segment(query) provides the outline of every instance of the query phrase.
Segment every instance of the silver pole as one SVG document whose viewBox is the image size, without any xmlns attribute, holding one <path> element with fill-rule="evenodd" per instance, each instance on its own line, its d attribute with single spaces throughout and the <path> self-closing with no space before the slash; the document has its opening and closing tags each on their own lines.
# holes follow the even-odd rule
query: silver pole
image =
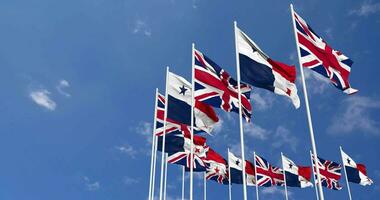
<svg viewBox="0 0 380 200">
<path fill-rule="evenodd" d="M 314 182 L 316 197 L 317 200 L 319 200 L 318 190 L 318 186 L 316 182 L 314 169 L 313 164 L 312 153 L 310 150 L 310 156 L 312 169 L 312 173 Z"/>
<path fill-rule="evenodd" d="M 283 160 L 283 154 L 281 151 L 281 155 L 282 165 L 284 178 L 285 190 L 285 194 L 286 200 L 288 200 L 288 193 L 287 188 L 286 175 L 283 163 L 284 163 Z"/>
<path fill-rule="evenodd" d="M 155 176 L 154 172 L 153 171 L 153 164 L 155 161 L 154 162 L 155 144 L 155 134 L 156 124 L 157 106 L 157 102 L 158 88 L 156 88 L 155 93 L 155 98 L 154 115 L 153 125 L 152 138 L 152 142 L 151 159 L 150 173 L 149 188 L 149 197 L 148 199 L 152 200 L 152 194 L 154 189 L 153 186 L 153 176 Z"/>
<path fill-rule="evenodd" d="M 184 192 L 185 178 L 185 166 L 183 166 L 182 169 L 182 200 L 184 200 Z"/>
<path fill-rule="evenodd" d="M 164 186 L 164 200 L 166 200 L 167 196 L 166 194 L 167 188 L 167 170 L 168 172 L 167 168 L 168 164 L 167 160 L 168 156 L 168 153 L 165 153 L 165 171 Z"/>
<path fill-rule="evenodd" d="M 195 77 L 194 70 L 194 66 L 195 62 L 194 55 L 195 45 L 196 44 L 192 43 L 192 73 L 191 84 L 192 82 L 191 95 L 191 140 L 190 149 L 191 147 L 190 154 L 191 158 L 190 159 L 191 163 L 190 164 L 190 200 L 193 200 L 193 174 L 194 154 L 193 150 L 194 142 L 194 131 L 193 133 L 194 127 L 194 104 L 195 106 L 194 97 L 194 75 Z"/>
<path fill-rule="evenodd" d="M 232 186 L 231 179 L 231 173 L 229 160 L 230 160 L 229 156 L 230 154 L 229 147 L 228 150 L 228 166 L 229 180 L 229 200 L 232 200 L 232 195 L 231 184 Z"/>
<path fill-rule="evenodd" d="M 317 160 L 318 154 L 317 156 L 317 151 L 314 136 L 312 121 L 309 105 L 308 95 L 304 75 L 303 68 L 301 64 L 300 59 L 301 58 L 298 43 L 298 39 L 296 31 L 296 27 L 295 23 L 293 6 L 294 5 L 290 4 L 291 11 L 293 24 L 293 28 L 296 41 L 296 45 L 299 63 L 299 67 L 301 72 L 301 78 L 303 86 L 304 98 L 305 99 L 306 111 L 308 120 L 308 124 L 309 128 L 311 141 L 313 153 L 315 157 L 314 158 L 316 164 L 318 163 Z M 321 185 L 321 181 L 319 169 L 320 168 L 316 167 L 317 178 L 319 187 L 319 195 L 321 199 L 321 200 L 325 200 L 324 199 L 323 191 Z"/>
<path fill-rule="evenodd" d="M 345 175 L 346 183 L 349 196 L 349 199 L 352 200 L 352 199 L 349 183 L 348 181 L 346 169 L 344 163 L 343 153 L 342 153 L 343 151 L 341 145 L 340 147 L 341 157 L 342 159 L 343 167 Z"/>
<path fill-rule="evenodd" d="M 259 200 L 259 191 L 257 179 L 257 175 L 256 162 L 256 154 L 254 150 L 254 161 L 253 159 L 254 163 L 255 177 L 256 192 L 256 199 Z"/>
</svg>

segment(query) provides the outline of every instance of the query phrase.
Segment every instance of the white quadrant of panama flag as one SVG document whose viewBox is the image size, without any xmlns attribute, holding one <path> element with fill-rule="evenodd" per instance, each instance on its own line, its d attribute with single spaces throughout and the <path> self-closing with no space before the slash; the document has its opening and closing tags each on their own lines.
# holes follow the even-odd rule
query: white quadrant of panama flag
<svg viewBox="0 0 380 200">
<path fill-rule="evenodd" d="M 342 159 L 343 161 L 347 176 L 348 181 L 353 183 L 357 183 L 364 186 L 373 184 L 373 181 L 367 176 L 366 169 L 365 165 L 361 164 L 358 164 L 349 156 L 342 150 L 341 151 Z"/>
<path fill-rule="evenodd" d="M 282 156 L 282 161 L 283 169 L 285 173 L 287 187 L 298 187 L 303 188 L 307 187 L 311 187 L 314 185 L 310 182 L 311 172 L 311 167 L 302 167 L 298 166 L 291 160 L 285 156 Z"/>
<path fill-rule="evenodd" d="M 242 170 L 243 164 L 242 159 L 235 156 L 233 153 L 229 152 L 228 157 L 228 164 L 230 167 L 231 184 L 232 183 L 239 184 L 243 184 Z M 255 180 L 254 169 L 248 171 L 246 166 L 246 178 L 247 186 L 255 186 Z M 251 173 L 248 172 L 251 171 Z"/>
<path fill-rule="evenodd" d="M 192 88 L 190 83 L 186 79 L 171 72 L 169 72 L 168 77 L 168 85 L 167 89 L 168 95 L 168 106 L 167 110 L 168 112 L 167 117 L 173 120 L 184 124 L 191 125 L 191 120 Z M 194 109 L 195 123 L 194 121 L 195 126 L 204 131 L 208 133 L 212 131 L 213 127 L 219 120 L 215 112 L 212 107 L 204 104 L 200 102 L 195 102 Z"/>
</svg>

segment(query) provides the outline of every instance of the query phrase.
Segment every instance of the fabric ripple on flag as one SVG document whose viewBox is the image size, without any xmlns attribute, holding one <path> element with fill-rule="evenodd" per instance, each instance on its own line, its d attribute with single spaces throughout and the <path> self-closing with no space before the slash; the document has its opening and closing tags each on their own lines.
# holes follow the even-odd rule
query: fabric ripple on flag
<svg viewBox="0 0 380 200">
<path fill-rule="evenodd" d="M 243 162 L 241 158 L 236 157 L 233 153 L 229 152 L 228 159 L 228 164 L 230 167 L 231 179 L 231 183 L 238 184 L 243 184 L 243 179 L 242 172 Z M 254 165 L 250 162 L 246 160 L 244 163 L 245 166 L 246 178 L 247 183 L 246 181 L 247 186 L 255 186 L 255 174 Z"/>
<path fill-rule="evenodd" d="M 228 171 L 228 166 L 226 160 L 219 154 L 213 150 L 214 149 L 209 148 L 207 155 L 203 160 L 206 165 L 206 179 L 215 181 L 221 184 L 228 184 L 229 180 L 228 179 L 229 176 Z"/>
<path fill-rule="evenodd" d="M 237 50 L 239 55 L 240 67 L 241 80 L 244 82 L 256 87 L 263 88 L 273 92 L 279 95 L 283 95 L 289 97 L 296 109 L 300 107 L 300 101 L 299 97 L 297 93 L 297 88 L 295 84 L 296 76 L 296 68 L 277 61 L 273 60 L 269 57 L 243 32 L 237 28 Z"/>
<path fill-rule="evenodd" d="M 257 155 L 255 155 L 255 161 L 257 177 L 257 182 L 258 186 L 268 187 L 275 186 L 283 186 L 284 184 L 284 176 L 283 171 L 281 168 L 272 166 L 270 163 L 263 158 Z"/>
<path fill-rule="evenodd" d="M 191 125 L 191 112 L 192 94 L 191 96 L 192 87 L 190 83 L 184 78 L 173 73 L 169 72 L 168 77 L 168 92 L 168 99 L 167 118 L 181 124 Z M 215 124 L 220 120 L 212 107 L 202 102 L 198 101 L 194 101 L 194 126 L 210 134 Z"/>
<path fill-rule="evenodd" d="M 305 167 L 296 165 L 293 161 L 288 158 L 284 156 L 282 156 L 282 161 L 283 169 L 285 173 L 286 181 L 286 185 L 289 187 L 298 187 L 303 188 L 308 187 L 312 187 L 313 185 L 310 180 L 311 180 L 311 167 Z"/>
<path fill-rule="evenodd" d="M 332 49 L 320 36 L 315 33 L 311 27 L 307 24 L 305 20 L 300 17 L 296 12 L 294 12 L 295 28 L 296 36 L 297 38 L 300 56 L 300 62 L 303 67 L 309 68 L 318 73 L 330 79 L 330 80 L 333 85 L 347 94 L 354 94 L 359 90 L 351 88 L 349 81 L 349 77 L 353 61 L 339 51 Z"/>
<path fill-rule="evenodd" d="M 357 163 L 349 156 L 342 150 L 341 151 L 342 159 L 343 161 L 347 176 L 348 177 L 346 177 L 349 182 L 356 183 L 361 185 L 364 186 L 373 184 L 373 182 L 367 175 L 367 173 L 365 165 Z"/>
<path fill-rule="evenodd" d="M 199 51 L 194 49 L 195 63 L 194 69 L 195 75 L 195 98 L 198 100 L 214 107 L 220 108 L 227 112 L 234 112 L 239 113 L 239 107 L 238 88 L 237 81 L 232 78 L 228 73 L 209 58 L 203 54 Z M 250 95 L 251 87 L 246 84 L 241 84 L 241 100 L 243 116 L 249 122 L 252 114 L 252 108 L 250 102 Z"/>
<path fill-rule="evenodd" d="M 182 142 L 177 142 L 177 144 L 182 144 L 182 148 L 175 152 L 167 152 L 169 153 L 168 158 L 168 163 L 181 165 L 186 167 L 186 170 L 190 170 L 191 158 L 191 139 L 189 134 L 184 134 L 186 135 L 182 135 Z M 203 160 L 206 156 L 208 151 L 209 151 L 209 147 L 206 144 L 206 138 L 202 137 L 198 135 L 194 135 L 193 152 L 194 162 L 193 166 L 194 166 L 193 170 L 196 171 L 206 171 L 206 166 Z M 172 145 L 174 144 L 170 144 L 166 143 L 166 145 Z"/>
<path fill-rule="evenodd" d="M 342 188 L 339 183 L 339 179 L 341 178 L 341 168 L 342 168 L 340 164 L 335 162 L 323 159 L 319 157 L 317 158 L 318 162 L 318 166 L 320 174 L 322 186 L 335 190 L 341 190 Z M 312 155 L 313 165 L 314 171 L 316 175 L 317 176 L 316 171 L 316 167 L 314 159 L 314 155 Z M 316 176 L 314 180 L 319 180 Z"/>
</svg>

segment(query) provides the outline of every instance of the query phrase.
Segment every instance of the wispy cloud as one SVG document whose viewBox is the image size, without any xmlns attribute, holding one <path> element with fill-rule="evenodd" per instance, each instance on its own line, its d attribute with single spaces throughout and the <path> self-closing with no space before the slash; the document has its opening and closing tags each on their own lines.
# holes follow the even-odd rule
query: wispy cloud
<svg viewBox="0 0 380 200">
<path fill-rule="evenodd" d="M 39 89 L 31 91 L 29 95 L 32 100 L 38 105 L 47 109 L 48 110 L 53 111 L 55 110 L 57 105 L 50 97 L 50 93 L 48 90 L 44 89 Z"/>
<path fill-rule="evenodd" d="M 284 146 L 288 146 L 292 151 L 296 152 L 297 146 L 299 141 L 296 136 L 295 136 L 286 128 L 282 126 L 277 127 L 277 128 L 273 137 L 273 141 L 272 146 L 275 148 L 279 148 Z"/>
<path fill-rule="evenodd" d="M 126 144 L 125 144 L 121 146 L 115 146 L 115 149 L 119 151 L 120 153 L 125 154 L 130 157 L 133 158 L 135 158 L 136 154 L 138 153 L 134 148 L 133 146 Z"/>
<path fill-rule="evenodd" d="M 244 129 L 244 133 L 251 137 L 256 138 L 254 139 L 266 140 L 270 134 L 270 131 L 267 130 L 258 125 L 251 123 L 244 123 L 243 127 Z"/>
<path fill-rule="evenodd" d="M 254 91 L 256 92 L 252 92 L 250 97 L 252 100 L 254 106 L 253 107 L 258 110 L 261 111 L 267 110 L 273 106 L 275 100 L 275 96 L 274 95 L 269 93 L 270 92 L 262 92 Z"/>
<path fill-rule="evenodd" d="M 100 189 L 100 183 L 97 181 L 94 182 L 90 181 L 90 179 L 86 176 L 84 176 L 83 179 L 85 184 L 86 190 L 91 191 L 95 191 L 99 189 Z"/>
<path fill-rule="evenodd" d="M 265 187 L 261 190 L 262 194 L 267 195 L 274 195 L 278 194 L 285 195 L 285 192 L 283 188 L 273 187 Z M 291 197 L 293 195 L 289 190 L 288 193 L 288 197 Z"/>
<path fill-rule="evenodd" d="M 70 85 L 68 81 L 63 79 L 62 80 L 61 79 L 56 87 L 57 91 L 62 95 L 66 97 L 71 97 L 71 94 L 67 93 L 69 92 L 67 92 L 63 90 L 67 88 L 71 86 Z"/>
<path fill-rule="evenodd" d="M 124 177 L 123 179 L 123 183 L 126 185 L 132 185 L 136 184 L 140 182 L 140 180 L 135 178 L 129 177 Z"/>
<path fill-rule="evenodd" d="M 331 86 L 330 80 L 328 78 L 324 77 L 318 73 L 315 72 L 311 70 L 306 69 L 304 72 L 305 79 L 307 80 L 308 91 L 309 91 L 314 94 L 321 94 L 325 92 L 327 88 Z M 301 77 L 299 77 L 297 81 L 299 83 L 301 83 Z"/>
<path fill-rule="evenodd" d="M 141 19 L 137 19 L 134 24 L 134 26 L 132 32 L 134 34 L 143 34 L 145 36 L 149 37 L 153 34 L 152 33 L 150 28 L 145 21 Z"/>
<path fill-rule="evenodd" d="M 352 15 L 363 16 L 368 16 L 380 12 L 380 3 L 378 2 L 374 3 L 371 1 L 363 1 L 359 8 L 351 10 L 351 11 L 348 13 Z"/>
<path fill-rule="evenodd" d="M 138 125 L 138 126 L 134 128 L 136 133 L 137 133 L 145 137 L 148 142 L 148 144 L 151 144 L 152 142 L 152 136 L 153 132 L 152 127 L 152 123 L 143 121 L 141 121 Z"/>
<path fill-rule="evenodd" d="M 380 130 L 379 128 L 380 122 L 375 120 L 370 114 L 375 110 L 380 109 L 380 100 L 375 100 L 369 97 L 357 96 L 353 96 L 346 99 L 342 102 L 341 106 L 338 110 L 337 114 L 333 117 L 332 122 L 328 128 L 328 132 L 332 134 L 347 134 L 352 132 L 355 130 L 365 133 L 369 134 L 378 135 L 380 134 Z"/>
</svg>

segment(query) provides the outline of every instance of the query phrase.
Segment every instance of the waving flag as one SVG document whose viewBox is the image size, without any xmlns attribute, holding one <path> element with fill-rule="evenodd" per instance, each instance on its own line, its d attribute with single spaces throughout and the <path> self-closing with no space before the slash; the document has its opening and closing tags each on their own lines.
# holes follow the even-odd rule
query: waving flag
<svg viewBox="0 0 380 200">
<path fill-rule="evenodd" d="M 158 98 L 156 109 L 157 109 L 156 112 L 157 116 L 156 117 L 156 127 L 155 134 L 158 136 L 162 136 L 164 132 L 164 125 L 163 127 L 164 122 L 165 102 L 165 96 L 161 94 L 158 93 Z M 168 134 L 174 131 L 180 131 L 178 130 L 184 131 L 188 130 L 189 134 L 190 133 L 190 129 L 186 128 L 185 125 L 181 126 L 181 124 L 172 120 L 168 118 L 167 120 L 166 127 L 166 134 Z"/>
<path fill-rule="evenodd" d="M 349 156 L 342 150 L 341 151 L 342 159 L 343 161 L 347 176 L 346 178 L 347 178 L 349 182 L 356 183 L 364 186 L 373 184 L 373 182 L 367 175 L 366 169 L 365 165 L 361 164 L 358 164 Z"/>
<path fill-rule="evenodd" d="M 281 168 L 272 166 L 272 165 L 263 158 L 257 155 L 255 155 L 255 161 L 257 176 L 257 182 L 258 186 L 268 187 L 275 186 L 283 186 L 284 184 L 284 176 L 283 171 Z"/>
<path fill-rule="evenodd" d="M 184 136 L 181 132 L 177 131 L 176 131 L 166 134 L 165 139 L 165 152 L 168 153 L 174 153 L 182 151 L 184 151 L 184 145 L 185 139 L 184 141 Z M 158 142 L 157 150 L 161 152 L 162 152 L 162 150 L 163 136 L 159 136 L 156 138 L 158 138 L 157 142 Z"/>
<path fill-rule="evenodd" d="M 183 147 L 180 151 L 174 152 L 169 152 L 168 161 L 169 163 L 174 164 L 182 165 L 186 167 L 188 169 L 190 169 L 191 159 L 191 142 L 190 135 L 183 135 Z M 204 157 L 205 159 L 209 148 L 206 144 L 206 138 L 196 135 L 194 135 L 193 155 L 194 157 L 194 166 L 193 170 L 196 171 L 205 171 L 206 169 L 205 163 L 203 161 Z"/>
<path fill-rule="evenodd" d="M 214 107 L 220 108 L 227 112 L 234 112 L 239 113 L 239 109 L 238 88 L 237 81 L 232 78 L 227 72 L 199 51 L 194 49 L 195 63 L 195 98 L 198 100 Z M 244 118 L 245 116 L 246 122 L 250 120 L 252 112 L 250 101 L 250 93 L 251 89 L 249 85 L 241 84 L 241 91 L 242 113 Z"/>
<path fill-rule="evenodd" d="M 289 66 L 283 63 L 273 60 L 264 53 L 244 32 L 237 28 L 237 50 L 239 54 L 240 68 L 241 80 L 253 86 L 266 89 L 280 95 L 283 95 L 289 97 L 296 108 L 300 108 L 300 101 L 297 93 L 297 89 L 295 84 L 296 76 L 296 70 L 294 66 Z"/>
<path fill-rule="evenodd" d="M 318 164 L 317 164 L 320 173 L 322 186 L 335 190 L 341 190 L 342 188 L 339 184 L 339 182 L 338 182 L 341 177 L 341 165 L 335 162 L 326 160 L 318 157 Z M 314 171 L 316 175 L 317 176 L 315 166 L 314 156 L 312 154 L 313 165 Z M 315 180 L 319 180 L 316 176 Z"/>
<path fill-rule="evenodd" d="M 173 73 L 169 72 L 168 77 L 168 99 L 167 118 L 182 124 L 191 125 L 191 95 L 191 84 L 183 78 Z M 213 127 L 219 120 L 213 108 L 199 101 L 195 101 L 194 109 L 195 123 L 194 121 L 195 126 L 204 131 L 208 133 L 212 131 Z"/>
<path fill-rule="evenodd" d="M 231 179 L 231 183 L 239 184 L 243 184 L 243 179 L 242 172 L 243 162 L 240 158 L 236 157 L 233 153 L 229 152 L 228 159 L 228 164 L 230 167 Z M 247 186 L 255 186 L 255 176 L 254 165 L 250 162 L 246 160 L 245 163 L 246 180 Z"/>
<path fill-rule="evenodd" d="M 286 181 L 286 185 L 289 187 L 298 187 L 303 188 L 307 187 L 311 187 L 314 185 L 310 182 L 311 178 L 311 167 L 304 167 L 296 165 L 293 161 L 286 157 L 282 155 L 282 161 L 283 169 L 285 173 Z"/>
<path fill-rule="evenodd" d="M 296 31 L 295 29 L 300 55 L 300 62 L 303 67 L 309 68 L 318 73 L 330 79 L 330 80 L 333 85 L 347 94 L 352 94 L 357 92 L 359 90 L 351 88 L 349 81 L 349 77 L 353 61 L 339 51 L 332 49 L 321 37 L 317 35 L 307 23 L 298 14 L 294 12 L 294 16 Z"/>
<path fill-rule="evenodd" d="M 209 148 L 207 155 L 203 160 L 206 165 L 206 179 L 209 180 L 213 180 L 219 183 L 224 184 L 228 184 L 229 179 L 228 181 L 229 176 L 228 171 L 228 167 L 225 159 L 220 155 L 213 150 L 214 149 Z"/>
</svg>

